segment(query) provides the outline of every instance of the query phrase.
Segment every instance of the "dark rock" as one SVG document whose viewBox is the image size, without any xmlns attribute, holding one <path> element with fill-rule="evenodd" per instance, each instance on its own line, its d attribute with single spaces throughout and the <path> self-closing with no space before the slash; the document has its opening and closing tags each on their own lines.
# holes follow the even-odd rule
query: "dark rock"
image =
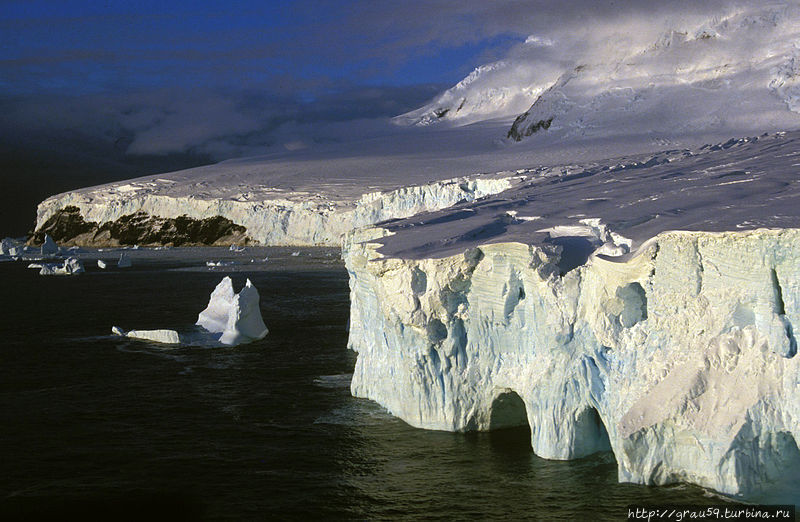
<svg viewBox="0 0 800 522">
<path fill-rule="evenodd" d="M 250 241 L 246 234 L 246 228 L 220 216 L 201 219 L 191 218 L 185 215 L 174 218 L 164 218 L 140 212 L 123 216 L 115 221 L 99 225 L 85 220 L 77 207 L 69 206 L 60 210 L 45 222 L 34 234 L 30 244 L 40 244 L 44 239 L 45 234 L 49 234 L 58 243 L 64 245 L 99 246 L 139 245 L 146 246 L 159 246 L 163 245 L 182 246 L 246 244 Z"/>
</svg>

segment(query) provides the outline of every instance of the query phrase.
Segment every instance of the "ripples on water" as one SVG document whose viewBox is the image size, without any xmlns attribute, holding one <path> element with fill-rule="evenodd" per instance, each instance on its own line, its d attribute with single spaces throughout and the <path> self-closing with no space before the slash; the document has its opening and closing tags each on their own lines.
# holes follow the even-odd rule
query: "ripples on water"
<svg viewBox="0 0 800 522">
<path fill-rule="evenodd" d="M 249 249 L 240 255 L 212 249 L 177 249 L 164 251 L 133 251 L 134 269 L 101 271 L 95 269 L 77 277 L 42 277 L 22 263 L 0 263 L 0 281 L 4 295 L 0 305 L 0 406 L 4 434 L 0 440 L 0 516 L 39 515 L 57 518 L 77 514 L 89 518 L 145 520 L 156 515 L 179 519 L 338 518 L 597 520 L 625 518 L 625 506 L 633 502 L 720 502 L 719 498 L 691 485 L 657 488 L 617 483 L 613 456 L 606 453 L 571 462 L 545 461 L 530 453 L 527 429 L 466 435 L 413 429 L 372 402 L 351 397 L 348 388 L 356 355 L 347 350 L 348 277 L 334 250 L 306 249 L 296 258 L 286 249 Z M 224 274 L 232 275 L 237 290 L 248 276 L 262 294 L 261 308 L 270 333 L 263 341 L 234 348 L 168 348 L 106 335 L 113 324 L 126 328 L 177 328 L 192 325 L 214 287 Z M 239 260 L 241 265 L 210 270 L 204 261 L 223 258 Z"/>
</svg>

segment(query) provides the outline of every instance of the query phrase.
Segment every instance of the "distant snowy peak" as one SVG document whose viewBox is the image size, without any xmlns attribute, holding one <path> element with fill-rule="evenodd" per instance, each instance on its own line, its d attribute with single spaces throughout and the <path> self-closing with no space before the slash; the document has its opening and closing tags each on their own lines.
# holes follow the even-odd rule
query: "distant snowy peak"
<svg viewBox="0 0 800 522">
<path fill-rule="evenodd" d="M 500 117 L 514 116 L 525 110 L 552 82 L 551 78 L 532 68 L 526 63 L 516 63 L 512 61 L 500 61 L 478 67 L 459 83 L 436 97 L 433 101 L 417 110 L 398 116 L 395 120 L 398 124 L 411 125 L 428 125 L 442 121 L 464 124 Z"/>
<path fill-rule="evenodd" d="M 800 123 L 800 6 L 775 3 L 686 20 L 661 30 L 644 28 L 633 36 L 618 34 L 579 41 L 579 36 L 532 36 L 510 52 L 509 58 L 476 69 L 469 76 L 424 107 L 396 118 L 397 123 L 424 125 L 445 121 L 458 125 L 494 118 L 517 118 L 506 137 L 519 141 L 529 136 L 547 134 L 565 138 L 599 135 L 660 134 L 681 134 L 710 131 L 742 132 L 796 128 Z"/>
</svg>

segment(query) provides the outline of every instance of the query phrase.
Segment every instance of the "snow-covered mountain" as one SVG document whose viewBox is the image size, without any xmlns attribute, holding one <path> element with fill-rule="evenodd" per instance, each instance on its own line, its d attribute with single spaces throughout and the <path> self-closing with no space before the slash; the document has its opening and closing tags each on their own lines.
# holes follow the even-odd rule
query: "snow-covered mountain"
<svg viewBox="0 0 800 522">
<path fill-rule="evenodd" d="M 508 58 L 476 69 L 469 76 L 425 106 L 395 119 L 397 123 L 419 125 L 447 122 L 456 126 L 493 118 L 517 118 L 506 134 L 515 141 L 543 131 L 570 139 L 594 135 L 631 135 L 643 133 L 673 135 L 712 130 L 733 132 L 786 129 L 800 125 L 800 7 L 783 3 L 761 3 L 706 15 L 666 21 L 654 27 L 627 23 L 596 36 L 555 34 L 548 37 L 532 36 L 511 51 Z"/>
</svg>

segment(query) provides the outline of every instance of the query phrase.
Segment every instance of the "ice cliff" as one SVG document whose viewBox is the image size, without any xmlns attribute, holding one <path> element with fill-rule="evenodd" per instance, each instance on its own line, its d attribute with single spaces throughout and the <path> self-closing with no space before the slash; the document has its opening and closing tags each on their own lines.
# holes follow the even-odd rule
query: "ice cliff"
<svg viewBox="0 0 800 522">
<path fill-rule="evenodd" d="M 353 232 L 345 242 L 344 257 L 351 281 L 350 348 L 358 353 L 352 384 L 353 395 L 374 400 L 415 427 L 454 431 L 482 430 L 529 424 L 533 451 L 546 459 L 574 459 L 599 451 L 614 451 L 620 480 L 645 484 L 693 483 L 747 500 L 800 502 L 798 487 L 800 420 L 800 371 L 796 334 L 800 313 L 800 192 L 796 179 L 797 134 L 738 140 L 660 156 L 545 173 L 508 192 L 469 204 Z"/>
<path fill-rule="evenodd" d="M 797 229 L 722 233 L 678 232 L 660 234 L 629 261 L 619 262 L 598 257 L 560 277 L 557 251 L 516 243 L 489 244 L 441 259 L 405 260 L 381 257 L 365 232 L 354 234 L 344 256 L 351 279 L 350 348 L 359 352 L 351 388 L 355 396 L 373 399 L 415 427 L 454 431 L 481 430 L 529 423 L 533 452 L 544 458 L 571 459 L 610 449 L 616 456 L 620 480 L 650 485 L 686 481 L 750 499 L 800 502 L 794 476 L 800 468 L 800 403 L 797 399 L 800 371 L 793 328 L 800 320 L 800 233 Z M 516 411 L 503 405 L 521 399 Z"/>
<path fill-rule="evenodd" d="M 172 244 L 211 244 L 247 241 L 271 245 L 339 246 L 344 233 L 355 228 L 394 218 L 408 217 L 420 212 L 441 209 L 462 201 L 470 201 L 505 190 L 513 185 L 516 178 L 513 173 L 497 176 L 450 179 L 388 190 L 356 193 L 343 197 L 327 197 L 323 188 L 313 198 L 306 192 L 295 192 L 283 198 L 269 191 L 244 197 L 239 193 L 231 196 L 215 195 L 205 198 L 196 193 L 176 193 L 175 183 L 160 179 L 136 181 L 63 194 L 44 201 L 38 208 L 37 233 L 42 236 L 43 231 L 60 232 L 58 239 L 67 244 L 96 245 L 142 244 L 149 245 Z M 202 225 L 222 218 L 229 226 L 205 242 L 204 234 L 209 228 Z M 176 233 L 174 223 L 188 222 L 185 234 Z"/>
</svg>

